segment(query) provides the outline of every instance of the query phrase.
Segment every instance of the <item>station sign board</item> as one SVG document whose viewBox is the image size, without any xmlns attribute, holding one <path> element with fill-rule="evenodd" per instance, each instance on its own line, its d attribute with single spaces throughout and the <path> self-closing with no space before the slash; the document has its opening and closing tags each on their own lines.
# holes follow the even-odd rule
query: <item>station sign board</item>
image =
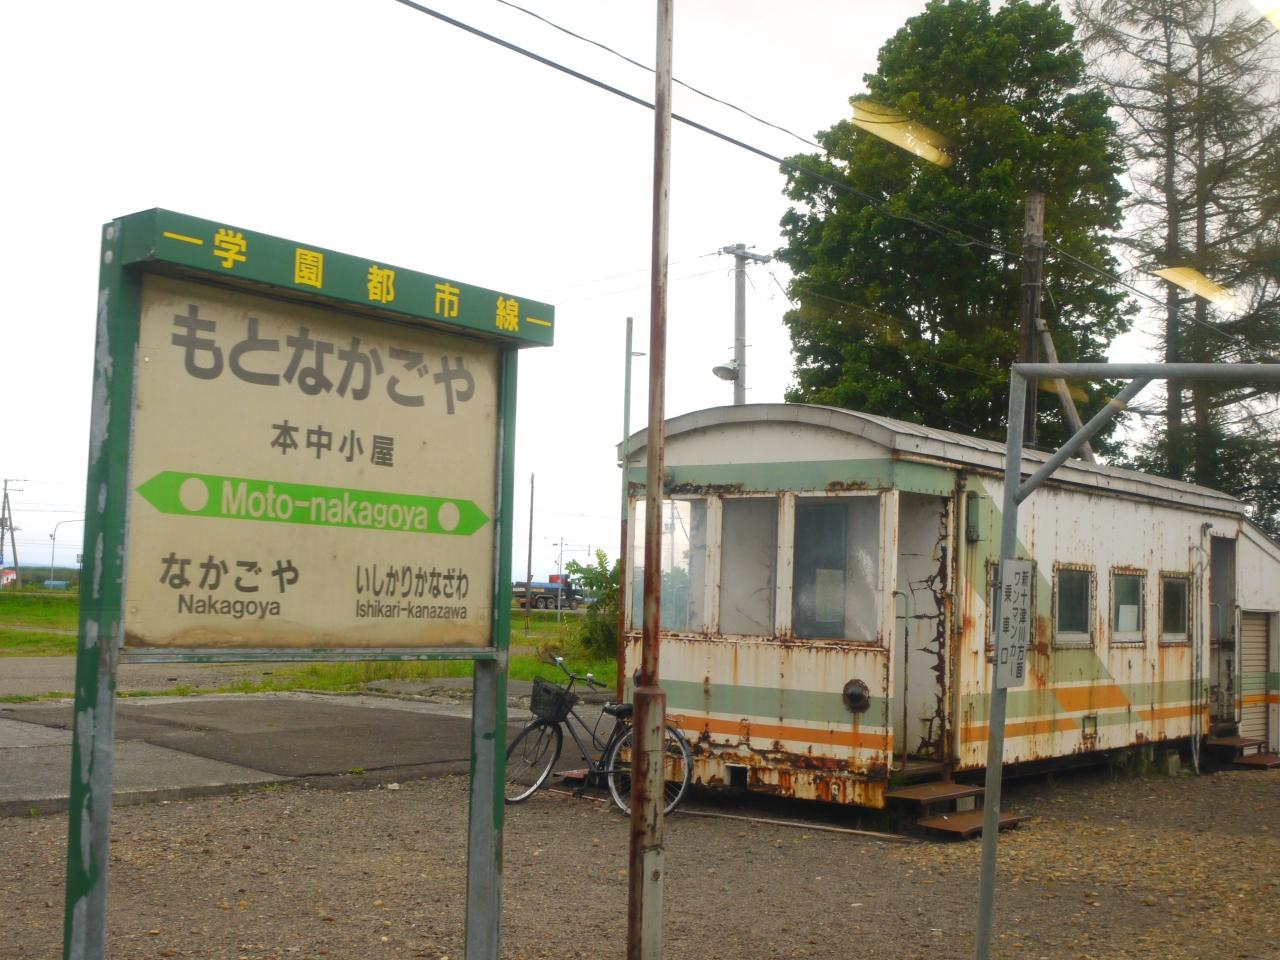
<svg viewBox="0 0 1280 960">
<path fill-rule="evenodd" d="M 344 651 L 400 655 L 407 651 L 493 647 L 501 444 L 512 404 L 503 395 L 503 356 L 514 347 L 550 343 L 554 319 L 550 305 L 161 210 L 122 221 L 137 276 L 136 341 L 111 363 L 133 363 L 129 437 L 112 437 L 110 456 L 127 458 L 129 481 L 123 601 L 124 652 Z"/>
<path fill-rule="evenodd" d="M 64 958 L 104 957 L 117 665 L 122 659 L 164 661 L 473 659 L 470 816 L 468 839 L 468 936 L 496 948 L 500 901 L 506 650 L 509 638 L 517 349 L 552 343 L 554 311 L 544 303 L 181 214 L 151 209 L 103 226 L 95 346 L 68 823 Z"/>
</svg>

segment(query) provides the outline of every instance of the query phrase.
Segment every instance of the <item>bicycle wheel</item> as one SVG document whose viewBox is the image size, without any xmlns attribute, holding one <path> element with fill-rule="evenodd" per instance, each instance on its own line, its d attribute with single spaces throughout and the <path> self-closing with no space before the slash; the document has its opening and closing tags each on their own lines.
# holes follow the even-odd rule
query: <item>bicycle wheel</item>
<svg viewBox="0 0 1280 960">
<path fill-rule="evenodd" d="M 669 724 L 665 727 L 664 746 L 664 794 L 665 798 L 664 813 L 670 813 L 682 801 L 691 780 L 692 770 L 691 752 L 684 737 L 677 728 Z M 628 730 L 616 743 L 608 758 L 608 783 L 610 792 L 615 803 L 625 814 L 630 814 L 631 784 L 631 760 L 633 728 Z"/>
<path fill-rule="evenodd" d="M 559 757 L 562 748 L 563 736 L 560 725 L 544 720 L 538 720 L 523 728 L 507 749 L 504 793 L 505 803 L 512 804 L 521 802 L 529 797 L 545 783 Z"/>
</svg>

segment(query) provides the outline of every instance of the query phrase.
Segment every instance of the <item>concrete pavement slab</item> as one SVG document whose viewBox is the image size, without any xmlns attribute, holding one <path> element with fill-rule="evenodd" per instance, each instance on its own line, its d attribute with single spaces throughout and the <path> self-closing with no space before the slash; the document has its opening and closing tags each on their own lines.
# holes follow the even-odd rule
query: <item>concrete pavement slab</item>
<svg viewBox="0 0 1280 960">
<path fill-rule="evenodd" d="M 56 729 L 11 719 L 0 718 L 0 750 L 22 748 L 63 745 L 71 744 L 72 733 L 68 730 Z"/>
<path fill-rule="evenodd" d="M 214 761 L 140 742 L 117 743 L 114 751 L 113 804 L 180 798 L 223 792 L 248 785 L 280 782 L 279 775 Z M 5 774 L 0 780 L 0 816 L 56 812 L 67 808 L 71 765 L 70 735 L 28 724 L 2 720 L 4 727 L 31 727 L 38 735 L 22 737 L 6 729 L 0 742 L 0 764 Z M 62 734 L 63 743 L 48 743 L 51 734 Z M 12 746 L 12 741 L 22 739 L 39 741 L 43 741 Z"/>
<path fill-rule="evenodd" d="M 116 733 L 118 741 L 138 740 L 197 756 L 290 777 L 342 776 L 354 771 L 394 771 L 436 766 L 447 767 L 450 772 L 468 769 L 470 754 L 470 722 L 468 718 L 390 707 L 378 698 L 359 698 L 366 703 L 355 703 L 351 697 L 259 696 L 214 696 L 117 701 Z M 7 705 L 0 716 L 67 730 L 72 726 L 72 707 L 68 701 Z"/>
<path fill-rule="evenodd" d="M 294 693 L 123 698 L 116 703 L 115 802 L 173 798 L 234 790 L 244 785 L 302 778 L 320 785 L 358 787 L 444 774 L 468 772 L 470 759 L 470 702 L 440 703 L 419 698 L 364 695 Z M 74 707 L 69 700 L 0 705 L 0 816 L 66 807 Z M 509 737 L 529 720 L 529 712 L 513 705 L 509 710 Z M 581 705 L 587 723 L 595 722 L 600 708 Z"/>
</svg>

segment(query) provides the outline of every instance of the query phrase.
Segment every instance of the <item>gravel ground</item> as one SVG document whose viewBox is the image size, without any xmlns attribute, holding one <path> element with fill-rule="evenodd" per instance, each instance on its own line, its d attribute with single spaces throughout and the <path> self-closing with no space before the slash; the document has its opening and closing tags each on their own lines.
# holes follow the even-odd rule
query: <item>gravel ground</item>
<svg viewBox="0 0 1280 960">
<path fill-rule="evenodd" d="M 400 790 L 333 792 L 290 786 L 219 798 L 121 808 L 115 813 L 110 914 L 113 960 L 140 958 L 461 958 L 465 865 L 466 781 L 452 777 L 405 784 Z M 1006 791 L 1007 805 L 1036 819 L 1003 836 L 995 956 L 1006 958 L 1280 958 L 1280 828 L 1270 824 L 1280 806 L 1280 773 L 1230 772 L 1198 777 L 1116 779 L 1095 771 L 1024 782 Z M 980 850 L 978 842 L 889 843 L 851 834 L 679 815 L 668 820 L 665 956 L 673 958 L 969 958 Z M 503 957 L 527 960 L 624 956 L 627 824 L 610 804 L 544 793 L 507 811 Z M 0 819 L 0 953 L 13 960 L 44 959 L 60 954 L 64 818 Z M 801 803 L 756 805 L 704 798 L 695 809 L 833 821 L 832 811 Z"/>
</svg>

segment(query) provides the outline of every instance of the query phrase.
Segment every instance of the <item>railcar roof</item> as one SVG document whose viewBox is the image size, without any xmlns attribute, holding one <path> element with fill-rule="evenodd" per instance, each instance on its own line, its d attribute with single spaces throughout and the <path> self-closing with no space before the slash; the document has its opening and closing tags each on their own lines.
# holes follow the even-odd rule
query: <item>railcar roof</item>
<svg viewBox="0 0 1280 960">
<path fill-rule="evenodd" d="M 890 418 L 835 407 L 801 404 L 749 404 L 702 409 L 666 420 L 665 433 L 669 437 L 731 425 L 771 422 L 843 432 L 873 442 L 900 456 L 923 458 L 963 466 L 1000 470 L 1004 468 L 1006 444 Z M 1144 496 L 1185 506 L 1244 515 L 1247 509 L 1242 501 L 1214 489 L 1131 470 L 1074 459 L 1063 464 L 1052 476 L 1053 483 L 1087 487 L 1100 492 Z M 1050 456 L 1051 452 L 1023 449 L 1024 473 L 1029 473 Z M 626 447 L 632 456 L 645 447 L 647 430 L 634 433 Z"/>
</svg>

